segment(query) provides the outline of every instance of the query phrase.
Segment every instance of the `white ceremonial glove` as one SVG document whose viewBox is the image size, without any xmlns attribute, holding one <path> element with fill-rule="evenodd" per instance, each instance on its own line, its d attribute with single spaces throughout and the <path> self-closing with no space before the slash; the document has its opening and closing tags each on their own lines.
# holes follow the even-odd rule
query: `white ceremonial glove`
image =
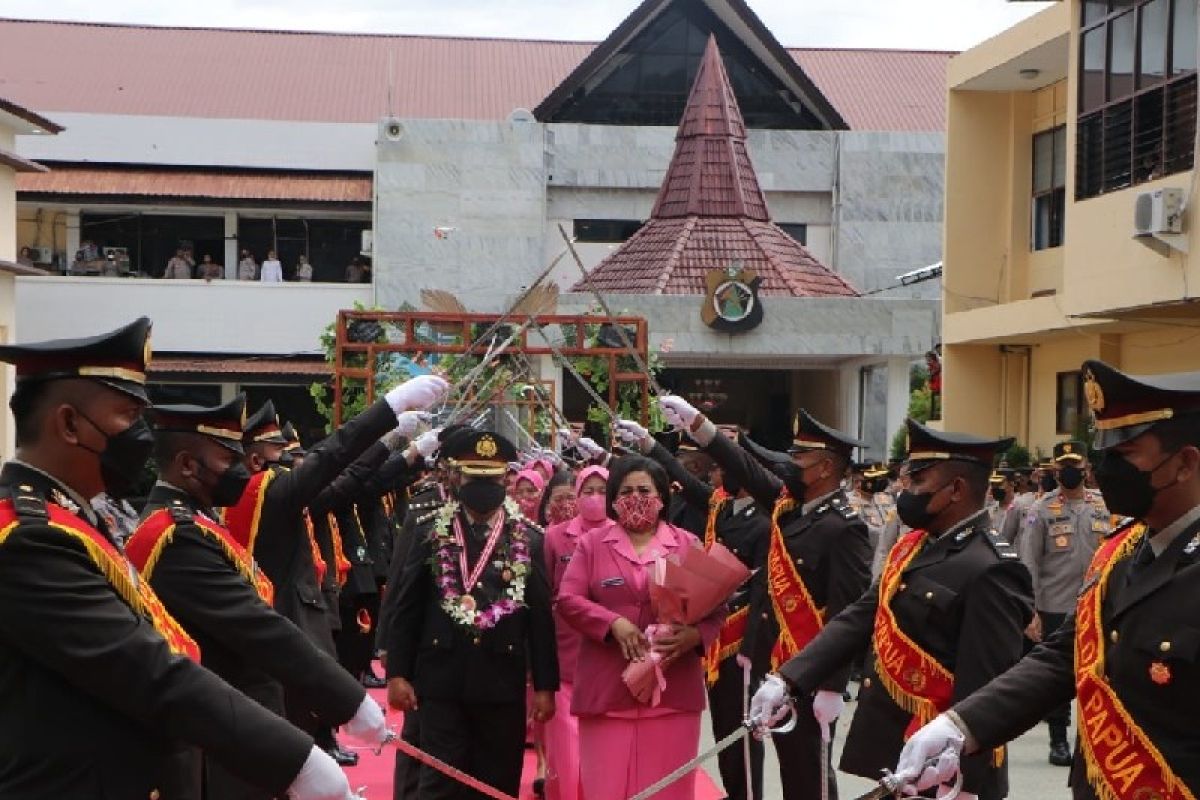
<svg viewBox="0 0 1200 800">
<path fill-rule="evenodd" d="M 576 448 L 589 459 L 599 458 L 607 454 L 607 451 L 589 437 L 580 437 L 576 443 Z"/>
<path fill-rule="evenodd" d="M 790 693 L 787 684 L 777 674 L 768 674 L 752 698 L 750 708 L 750 720 L 760 726 L 769 727 L 787 715 Z"/>
<path fill-rule="evenodd" d="M 900 755 L 894 777 L 907 782 L 914 790 L 919 791 L 952 780 L 959 770 L 959 757 L 965 745 L 965 735 L 946 714 L 941 714 L 916 732 L 905 745 Z"/>
<path fill-rule="evenodd" d="M 318 747 L 314 745 L 301 769 L 287 790 L 287 796 L 293 800 L 353 800 L 353 795 L 347 778 L 341 767 L 326 753 Z"/>
<path fill-rule="evenodd" d="M 346 733 L 351 736 L 366 744 L 376 746 L 383 744 L 387 738 L 389 732 L 387 727 L 385 713 L 378 703 L 369 694 L 365 694 L 355 715 L 344 726 Z"/>
<path fill-rule="evenodd" d="M 436 428 L 423 433 L 414 440 L 410 446 L 420 457 L 428 459 L 437 451 L 440 445 L 440 438 L 441 428 Z"/>
<path fill-rule="evenodd" d="M 675 428 L 681 430 L 702 447 L 706 446 L 711 443 L 717 432 L 715 425 L 709 420 L 705 420 L 700 427 L 693 431 L 694 422 L 701 416 L 700 411 L 678 395 L 659 396 L 659 403 L 667 422 Z"/>
<path fill-rule="evenodd" d="M 750 658 L 740 653 L 735 656 L 735 662 L 740 669 L 745 670 L 750 670 L 752 667 L 752 662 Z"/>
<path fill-rule="evenodd" d="M 443 398 L 449 391 L 449 384 L 444 378 L 430 374 L 415 377 L 393 388 L 386 393 L 385 399 L 397 417 L 405 411 L 427 409 Z"/>
<path fill-rule="evenodd" d="M 423 426 L 427 426 L 432 419 L 432 415 L 427 412 L 413 410 L 400 413 L 397 418 L 398 423 L 395 431 L 399 436 L 410 440 L 421 431 Z"/>
<path fill-rule="evenodd" d="M 648 430 L 636 422 L 629 420 L 619 419 L 614 422 L 614 429 L 617 435 L 624 443 L 635 446 L 638 450 L 644 454 L 649 452 L 653 445 L 653 440 Z"/>
<path fill-rule="evenodd" d="M 823 740 L 827 742 L 831 740 L 831 723 L 841 715 L 844 707 L 844 701 L 841 693 L 823 690 L 819 690 L 815 695 L 812 706 L 814 716 L 821 728 Z"/>
</svg>

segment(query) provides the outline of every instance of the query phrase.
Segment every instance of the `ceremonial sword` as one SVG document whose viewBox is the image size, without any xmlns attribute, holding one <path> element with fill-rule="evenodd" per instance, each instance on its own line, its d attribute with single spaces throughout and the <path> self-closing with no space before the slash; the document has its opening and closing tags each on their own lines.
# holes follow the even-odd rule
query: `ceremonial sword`
<svg viewBox="0 0 1200 800">
<path fill-rule="evenodd" d="M 889 797 L 900 798 L 903 787 L 909 782 L 899 778 L 889 770 L 885 769 L 882 777 L 875 788 L 853 800 L 882 800 Z M 950 792 L 937 800 L 955 800 L 962 791 L 963 781 L 963 776 L 960 769 Z M 926 766 L 934 764 L 940 759 L 940 755 L 926 761 Z M 920 796 L 914 796 L 909 800 L 921 800 Z"/>
</svg>

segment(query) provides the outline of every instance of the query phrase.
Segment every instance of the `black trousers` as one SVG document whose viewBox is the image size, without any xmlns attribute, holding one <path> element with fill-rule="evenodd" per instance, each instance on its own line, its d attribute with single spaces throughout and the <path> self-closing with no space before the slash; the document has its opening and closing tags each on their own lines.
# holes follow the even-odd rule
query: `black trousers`
<svg viewBox="0 0 1200 800">
<path fill-rule="evenodd" d="M 720 664 L 717 681 L 708 690 L 713 736 L 715 741 L 719 741 L 739 727 L 743 719 L 743 674 L 734 657 L 729 657 Z M 746 800 L 745 745 L 738 743 L 722 751 L 718 757 L 718 765 L 726 796 L 730 800 Z M 762 741 L 748 737 L 751 765 L 751 784 L 754 798 L 762 798 L 762 788 L 764 747 Z M 764 677 L 761 673 L 752 670 L 750 688 L 752 693 Z"/>
<path fill-rule="evenodd" d="M 343 595 L 340 599 L 339 608 L 341 628 L 334 636 L 339 663 L 358 680 L 369 669 L 374 656 L 375 644 L 375 626 L 379 617 L 380 599 L 379 593 L 366 593 L 350 598 Z M 370 617 L 370 629 L 363 633 L 358 621 L 361 611 Z"/>
<path fill-rule="evenodd" d="M 393 800 L 416 800 L 418 795 L 418 785 L 420 774 L 420 764 L 402 751 L 397 750 L 395 757 L 393 792 Z M 401 734 L 401 738 L 406 742 L 417 747 L 421 747 L 419 711 L 413 710 L 405 713 Z"/>
<path fill-rule="evenodd" d="M 518 794 L 524 755 L 526 712 L 524 701 L 512 703 L 468 704 L 456 700 L 424 699 L 421 704 L 420 740 L 422 749 L 446 763 L 499 790 L 513 796 Z M 418 796 L 422 800 L 479 800 L 485 796 L 427 766 L 421 765 Z"/>
<path fill-rule="evenodd" d="M 794 730 L 788 734 L 772 736 L 780 768 L 783 800 L 810 800 L 821 797 L 821 769 L 822 751 L 821 730 L 812 712 L 811 704 L 802 698 L 798 700 L 796 714 L 798 721 Z M 830 746 L 830 752 L 826 754 L 829 794 L 830 800 L 837 800 L 836 772 L 831 760 L 832 750 Z M 831 741 L 836 734 L 836 722 L 831 725 Z"/>
<path fill-rule="evenodd" d="M 1052 738 L 1060 731 L 1065 741 L 1066 732 L 1070 724 L 1071 704 L 1068 702 L 1048 713 L 1045 719 L 1051 730 Z M 1062 613 L 1038 612 L 1042 622 L 1042 635 L 1043 641 L 1051 636 L 1054 631 L 1062 625 L 1068 614 Z"/>
</svg>

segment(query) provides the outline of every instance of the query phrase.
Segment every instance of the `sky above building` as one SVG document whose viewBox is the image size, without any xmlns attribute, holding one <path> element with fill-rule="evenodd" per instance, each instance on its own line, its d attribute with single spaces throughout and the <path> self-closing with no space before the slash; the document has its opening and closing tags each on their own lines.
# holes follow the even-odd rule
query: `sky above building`
<svg viewBox="0 0 1200 800">
<path fill-rule="evenodd" d="M 231 27 L 364 33 L 415 34 L 600 41 L 638 4 L 638 0 L 585 0 L 576 3 L 559 0 L 354 0 L 173 0 L 106 0 L 5 0 L 0 6 L 0 16 L 20 18 L 206 27 Z M 748 0 L 751 6 L 784 45 L 794 47 L 846 47 L 963 50 L 995 34 L 1051 4 L 1047 2 L 1014 2 L 998 0 Z"/>
</svg>

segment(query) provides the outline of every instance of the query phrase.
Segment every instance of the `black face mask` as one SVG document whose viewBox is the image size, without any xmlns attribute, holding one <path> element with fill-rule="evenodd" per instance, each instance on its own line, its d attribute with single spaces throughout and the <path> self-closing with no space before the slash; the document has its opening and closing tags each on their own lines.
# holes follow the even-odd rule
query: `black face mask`
<svg viewBox="0 0 1200 800">
<path fill-rule="evenodd" d="M 1058 487 L 1058 480 L 1052 475 L 1047 474 L 1042 476 L 1041 476 L 1039 484 L 1042 491 L 1045 492 L 1050 492 Z"/>
<path fill-rule="evenodd" d="M 1003 503 L 1006 498 L 1006 490 L 1002 487 L 993 487 L 991 490 L 991 495 L 994 500 L 999 503 Z"/>
<path fill-rule="evenodd" d="M 116 434 L 108 434 L 86 415 L 77 410 L 80 416 L 105 437 L 106 443 L 103 451 L 97 451 L 85 445 L 80 446 L 99 457 L 101 476 L 107 494 L 116 499 L 128 498 L 142 477 L 142 471 L 153 450 L 154 440 L 152 431 L 144 417 L 140 417 L 130 426 Z"/>
<path fill-rule="evenodd" d="M 946 484 L 939 489 L 919 494 L 906 490 L 900 493 L 896 501 L 896 509 L 899 519 L 906 525 L 914 530 L 926 528 L 933 519 L 937 516 L 937 512 L 930 512 L 928 508 L 933 496 L 950 484 Z"/>
<path fill-rule="evenodd" d="M 886 491 L 888 486 L 888 480 L 882 478 L 880 479 L 873 479 L 865 483 L 867 491 L 873 494 L 881 493 Z"/>
<path fill-rule="evenodd" d="M 1142 519 L 1149 511 L 1159 490 L 1152 485 L 1152 475 L 1176 454 L 1169 455 L 1150 470 L 1142 471 L 1126 459 L 1113 451 L 1108 451 L 1095 471 L 1096 480 L 1108 510 L 1116 515 Z"/>
<path fill-rule="evenodd" d="M 461 504 L 470 511 L 481 516 L 489 515 L 501 506 L 506 496 L 505 487 L 501 484 L 485 480 L 471 480 L 460 485 L 456 491 L 456 495 Z"/>
<path fill-rule="evenodd" d="M 1081 468 L 1074 466 L 1064 466 L 1059 469 L 1058 475 L 1058 479 L 1064 489 L 1073 490 L 1079 487 L 1082 483 L 1084 478 L 1084 474 Z"/>
<path fill-rule="evenodd" d="M 803 476 L 803 470 L 793 463 L 775 465 L 774 470 L 783 482 L 792 500 L 798 503 L 803 503 L 808 486 Z"/>
<path fill-rule="evenodd" d="M 294 466 L 294 456 L 286 450 L 281 456 L 278 462 L 274 462 L 281 466 L 290 468 Z"/>
<path fill-rule="evenodd" d="M 251 478 L 250 472 L 244 464 L 239 461 L 232 464 L 223 471 L 219 473 L 212 469 L 202 462 L 197 461 L 204 470 L 212 475 L 216 475 L 216 480 L 212 485 L 207 487 L 211 495 L 211 502 L 214 507 L 229 507 L 235 505 L 240 499 Z"/>
<path fill-rule="evenodd" d="M 734 497 L 738 495 L 744 487 L 728 471 L 722 472 L 722 487 L 727 494 Z"/>
</svg>

